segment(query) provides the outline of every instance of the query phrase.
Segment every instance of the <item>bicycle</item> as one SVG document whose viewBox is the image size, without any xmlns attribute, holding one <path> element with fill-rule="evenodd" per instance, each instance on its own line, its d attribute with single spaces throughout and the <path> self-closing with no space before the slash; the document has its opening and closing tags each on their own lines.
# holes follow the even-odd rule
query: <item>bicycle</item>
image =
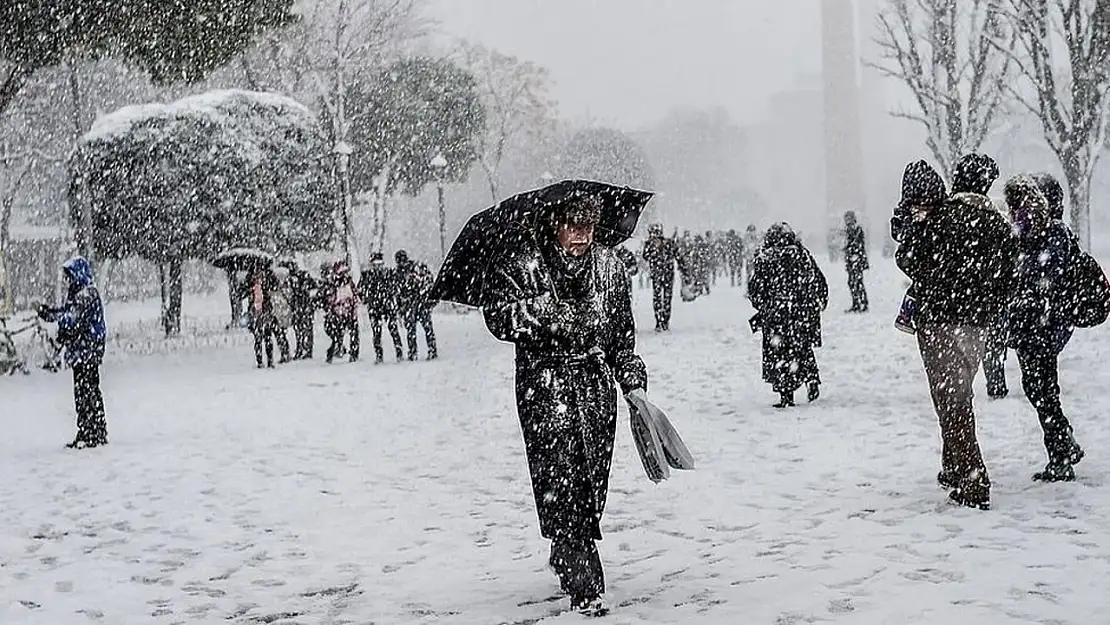
<svg viewBox="0 0 1110 625">
<path fill-rule="evenodd" d="M 38 316 L 33 314 L 25 317 L 8 316 L 0 315 L 0 375 L 13 375 L 18 372 L 30 374 L 29 364 L 50 372 L 58 372 L 62 367 L 62 349 L 45 324 Z"/>
</svg>

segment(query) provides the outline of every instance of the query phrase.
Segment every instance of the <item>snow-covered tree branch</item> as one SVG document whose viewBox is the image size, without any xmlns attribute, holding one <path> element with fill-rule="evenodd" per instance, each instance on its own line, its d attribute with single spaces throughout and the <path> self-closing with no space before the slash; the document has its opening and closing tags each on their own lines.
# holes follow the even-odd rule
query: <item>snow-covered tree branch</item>
<svg viewBox="0 0 1110 625">
<path fill-rule="evenodd" d="M 541 144 L 553 137 L 555 126 L 555 103 L 548 95 L 549 79 L 547 70 L 533 63 L 472 43 L 460 42 L 455 56 L 476 78 L 481 99 L 486 112 L 486 132 L 478 138 L 478 161 L 483 171 L 494 203 L 499 202 L 500 172 L 506 153 L 525 140 Z"/>
<path fill-rule="evenodd" d="M 920 123 L 927 131 L 927 144 L 944 175 L 949 178 L 955 163 L 963 154 L 977 150 L 997 127 L 1000 118 L 1006 110 L 1008 81 L 1012 75 L 1014 57 L 996 44 L 1006 23 L 995 0 L 889 0 L 878 16 L 879 34 L 876 41 L 882 56 L 873 66 L 884 75 L 904 83 L 914 97 L 917 112 L 898 112 L 898 116 Z"/>
<path fill-rule="evenodd" d="M 1105 148 L 1110 120 L 1110 0 L 1004 0 L 1006 8 L 1004 15 L 1010 26 L 1010 39 L 995 46 L 999 49 L 1010 48 L 1022 81 L 1010 86 L 1011 93 L 1040 120 L 1046 142 L 1059 159 L 1069 190 L 1071 225 L 1086 246 L 1090 246 L 1090 199 L 1093 176 L 1101 154 Z"/>
</svg>

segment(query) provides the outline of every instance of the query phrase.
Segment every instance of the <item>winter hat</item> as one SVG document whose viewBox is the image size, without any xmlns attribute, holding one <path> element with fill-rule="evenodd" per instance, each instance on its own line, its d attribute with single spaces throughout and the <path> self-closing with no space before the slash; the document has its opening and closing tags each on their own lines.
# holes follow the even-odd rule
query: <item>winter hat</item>
<svg viewBox="0 0 1110 625">
<path fill-rule="evenodd" d="M 902 192 L 901 205 L 906 206 L 932 206 L 941 204 L 945 201 L 947 194 L 944 182 L 940 175 L 924 159 L 908 164 L 904 172 L 902 180 Z"/>
<path fill-rule="evenodd" d="M 768 248 L 782 247 L 788 245 L 794 241 L 796 237 L 790 225 L 785 222 L 781 222 L 770 225 L 764 236 L 764 243 Z"/>
<path fill-rule="evenodd" d="M 987 155 L 973 153 L 965 155 L 959 159 L 954 168 L 952 188 L 952 193 L 972 193 L 987 195 L 990 189 L 999 177 L 999 170 L 996 162 Z"/>
<path fill-rule="evenodd" d="M 405 250 L 398 250 L 395 254 L 395 263 L 399 265 L 404 264 L 408 262 L 409 258 Z"/>
<path fill-rule="evenodd" d="M 552 214 L 553 223 L 557 226 L 564 225 L 582 226 L 587 225 L 595 225 L 599 222 L 601 213 L 601 201 L 595 196 L 576 196 L 556 205 Z"/>
<path fill-rule="evenodd" d="M 1064 192 L 1058 180 L 1050 174 L 1046 173 L 1033 174 L 1033 177 L 1048 203 L 1049 211 L 1051 218 L 1055 220 L 1062 220 L 1064 217 Z"/>
<path fill-rule="evenodd" d="M 1006 201 L 1010 211 L 1016 235 L 1023 237 L 1044 229 L 1050 221 L 1050 211 L 1048 202 L 1034 178 L 1028 175 L 1019 175 L 1008 181 L 1005 187 L 1005 193 Z"/>
<path fill-rule="evenodd" d="M 371 264 L 380 263 L 384 263 L 384 255 L 380 252 L 373 252 L 370 259 Z"/>
</svg>

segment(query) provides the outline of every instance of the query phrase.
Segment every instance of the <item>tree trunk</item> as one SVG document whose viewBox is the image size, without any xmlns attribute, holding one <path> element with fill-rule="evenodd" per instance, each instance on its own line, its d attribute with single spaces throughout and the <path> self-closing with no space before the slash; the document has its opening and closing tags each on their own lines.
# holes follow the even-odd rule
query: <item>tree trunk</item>
<svg viewBox="0 0 1110 625">
<path fill-rule="evenodd" d="M 167 338 L 180 334 L 181 324 L 181 313 L 183 284 L 182 275 L 182 259 L 172 259 L 168 262 L 159 266 L 162 300 L 162 321 L 164 332 Z"/>
<path fill-rule="evenodd" d="M 388 198 L 383 194 L 381 202 L 381 218 L 379 232 L 378 251 L 385 254 L 385 244 L 387 233 L 388 211 Z"/>
<path fill-rule="evenodd" d="M 1061 159 L 1068 188 L 1069 206 L 1068 221 L 1073 231 L 1078 237 L 1084 250 L 1090 250 L 1091 240 L 1090 217 L 1090 201 L 1092 182 L 1091 168 L 1086 167 L 1078 157 L 1067 158 Z"/>
</svg>

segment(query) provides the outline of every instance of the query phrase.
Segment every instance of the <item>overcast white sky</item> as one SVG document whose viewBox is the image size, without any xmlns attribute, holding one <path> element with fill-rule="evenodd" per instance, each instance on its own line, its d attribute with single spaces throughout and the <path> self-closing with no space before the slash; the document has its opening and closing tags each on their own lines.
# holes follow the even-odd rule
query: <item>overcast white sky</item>
<svg viewBox="0 0 1110 625">
<path fill-rule="evenodd" d="M 588 115 L 599 122 L 630 130 L 651 123 L 676 106 L 725 106 L 741 123 L 762 113 L 769 95 L 793 85 L 798 76 L 820 72 L 820 0 L 432 0 L 432 13 L 447 35 L 464 37 L 548 67 L 555 82 L 554 94 L 565 116 L 578 120 Z"/>
</svg>

